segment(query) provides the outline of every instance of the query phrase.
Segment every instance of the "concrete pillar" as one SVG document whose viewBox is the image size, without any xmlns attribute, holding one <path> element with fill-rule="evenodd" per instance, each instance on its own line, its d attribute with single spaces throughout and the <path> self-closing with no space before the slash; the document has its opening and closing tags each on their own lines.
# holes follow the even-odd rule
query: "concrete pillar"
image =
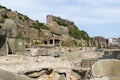
<svg viewBox="0 0 120 80">
<path fill-rule="evenodd" d="M 50 42 L 51 41 L 47 40 L 47 44 L 50 44 Z"/>
</svg>

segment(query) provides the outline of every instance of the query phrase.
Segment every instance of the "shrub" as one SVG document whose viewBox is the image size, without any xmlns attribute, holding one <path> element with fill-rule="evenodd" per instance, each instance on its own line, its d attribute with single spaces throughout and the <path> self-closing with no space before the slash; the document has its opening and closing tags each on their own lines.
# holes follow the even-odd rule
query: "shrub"
<svg viewBox="0 0 120 80">
<path fill-rule="evenodd" d="M 1 18 L 0 21 L 0 23 L 4 23 L 5 21 L 5 19 Z"/>
<path fill-rule="evenodd" d="M 4 14 L 3 16 L 4 18 L 8 18 L 7 14 Z"/>
<path fill-rule="evenodd" d="M 89 40 L 89 38 L 88 34 L 84 31 L 82 30 L 81 32 L 75 25 L 74 28 L 69 31 L 70 36 L 76 39 L 80 39 Z"/>
<path fill-rule="evenodd" d="M 62 21 L 58 20 L 59 21 L 56 21 L 58 25 L 63 26 L 69 26 Z"/>
<path fill-rule="evenodd" d="M 44 23 L 40 23 L 38 20 L 34 23 L 33 24 L 32 26 L 28 26 L 32 28 L 38 29 L 41 30 L 39 29 L 44 29 L 49 30 L 49 29 Z"/>
</svg>

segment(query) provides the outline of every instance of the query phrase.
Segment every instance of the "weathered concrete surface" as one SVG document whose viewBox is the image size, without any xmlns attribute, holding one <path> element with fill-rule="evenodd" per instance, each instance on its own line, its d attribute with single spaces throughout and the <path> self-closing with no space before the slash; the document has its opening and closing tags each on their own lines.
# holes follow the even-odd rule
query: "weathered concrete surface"
<svg viewBox="0 0 120 80">
<path fill-rule="evenodd" d="M 66 75 L 67 80 L 69 80 L 71 68 L 70 63 L 67 61 L 62 61 L 61 59 L 47 56 L 41 56 L 43 57 L 39 56 L 35 57 L 21 56 L 1 56 L 0 61 L 0 69 L 3 69 L 9 71 L 13 73 L 22 74 L 29 72 L 31 72 L 36 71 L 36 72 L 40 71 L 40 70 L 45 68 L 48 69 L 56 69 L 56 72 L 59 73 L 65 73 Z M 47 78 L 49 75 L 46 77 Z M 42 78 L 41 76 L 40 78 Z"/>
<path fill-rule="evenodd" d="M 31 79 L 25 76 L 21 75 L 14 74 L 10 72 L 0 69 L 0 80 L 33 80 L 35 79 Z"/>
<path fill-rule="evenodd" d="M 100 60 L 94 63 L 92 67 L 92 74 L 94 77 L 98 77 L 107 76 L 111 79 L 109 80 L 119 80 L 120 78 L 120 60 L 110 59 L 102 59 L 104 60 Z"/>
<path fill-rule="evenodd" d="M 84 59 L 89 58 L 89 59 L 94 57 L 95 58 L 99 58 L 100 56 L 98 52 L 98 54 L 89 50 L 87 51 L 78 49 L 68 48 L 55 48 L 47 49 L 46 51 L 43 49 L 42 48 L 40 52 L 38 47 L 38 50 L 37 48 L 35 49 L 30 49 L 33 50 L 27 53 L 26 51 L 26 55 L 22 56 L 23 55 L 14 55 L 4 56 L 0 56 L 0 69 L 4 69 L 4 70 L 12 72 L 12 73 L 23 74 L 30 73 L 26 75 L 30 77 L 38 77 L 38 79 L 36 80 L 56 80 L 60 78 L 60 79 L 62 78 L 63 79 L 65 74 L 65 76 L 66 80 L 70 80 L 70 77 L 73 80 L 79 79 L 82 78 L 78 76 L 82 76 L 80 74 L 80 70 L 84 68 L 81 68 L 81 63 L 82 59 Z M 45 69 L 49 69 L 53 70 L 48 76 L 46 73 L 46 71 L 49 72 L 48 70 L 43 70 Z M 58 54 L 56 53 L 59 53 L 60 56 L 58 57 L 53 57 L 53 55 Z M 71 73 L 74 70 L 78 70 L 78 73 L 75 72 Z M 96 56 L 86 56 L 92 54 Z M 28 55 L 32 55 L 33 56 L 28 56 Z M 54 73 L 53 71 L 54 71 L 56 72 Z M 84 69 L 87 70 L 89 69 Z M 46 55 L 47 53 L 47 57 Z M 50 55 L 51 53 L 52 55 Z M 85 53 L 87 54 L 84 54 Z M 82 56 L 83 55 L 85 56 Z"/>
<path fill-rule="evenodd" d="M 92 80 L 110 80 L 110 78 L 106 76 L 105 77 L 97 78 L 89 79 Z"/>
</svg>

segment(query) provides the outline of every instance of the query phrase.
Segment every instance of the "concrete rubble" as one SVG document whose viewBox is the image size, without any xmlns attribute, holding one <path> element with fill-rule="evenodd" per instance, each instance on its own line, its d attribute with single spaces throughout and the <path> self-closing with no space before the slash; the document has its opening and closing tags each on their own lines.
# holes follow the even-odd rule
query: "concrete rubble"
<svg viewBox="0 0 120 80">
<path fill-rule="evenodd" d="M 115 59 L 102 59 L 101 57 L 104 55 L 103 52 L 95 52 L 95 51 L 91 49 L 85 50 L 81 50 L 78 48 L 52 48 L 48 49 L 40 48 L 29 48 L 31 49 L 27 49 L 24 55 L 16 55 L 0 56 L 0 69 L 7 71 L 16 75 L 22 75 L 26 76 L 35 80 L 119 80 L 120 78 L 120 68 L 119 70 L 120 65 L 120 61 Z M 1 73 L 0 75 L 1 77 Z M 3 80 L 5 80 L 4 78 Z M 8 80 L 7 78 L 6 80 Z"/>
<path fill-rule="evenodd" d="M 8 71 L 7 71 L 0 69 L 0 80 L 34 80 L 32 79 L 27 77 L 23 75 L 14 74 Z"/>
</svg>

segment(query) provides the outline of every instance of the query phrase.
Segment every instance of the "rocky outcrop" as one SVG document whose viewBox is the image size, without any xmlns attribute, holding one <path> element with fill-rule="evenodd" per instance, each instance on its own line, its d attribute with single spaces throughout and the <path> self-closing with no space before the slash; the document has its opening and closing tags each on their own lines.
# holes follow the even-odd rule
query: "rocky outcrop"
<svg viewBox="0 0 120 80">
<path fill-rule="evenodd" d="M 0 80 L 34 80 L 32 79 L 31 79 L 23 75 L 14 74 L 8 71 L 7 71 L 0 69 Z"/>
<path fill-rule="evenodd" d="M 46 20 L 48 22 L 46 22 L 49 27 L 50 31 L 54 34 L 55 34 L 59 36 L 63 36 L 61 38 L 63 42 L 63 46 L 65 42 L 65 45 L 70 46 L 77 46 L 75 45 L 79 46 L 81 46 L 79 45 L 83 43 L 77 43 L 81 41 L 78 40 L 82 39 L 80 40 L 86 40 L 84 41 L 86 45 L 84 46 L 88 46 L 89 44 L 89 46 L 93 43 L 89 43 L 89 39 L 90 39 L 88 35 L 85 31 L 81 30 L 77 29 L 79 28 L 74 24 L 75 23 L 69 20 L 58 17 L 51 15 L 47 15 Z"/>
<path fill-rule="evenodd" d="M 69 36 L 69 32 L 67 27 L 58 25 L 57 22 L 53 21 L 51 21 L 48 25 L 50 28 L 50 30 L 52 33 L 64 36 Z"/>
<path fill-rule="evenodd" d="M 66 25 L 67 26 L 67 25 L 71 25 L 72 24 L 74 25 L 74 22 L 71 21 L 66 19 L 62 19 L 63 18 L 57 17 L 52 15 L 47 15 L 47 22 L 46 22 L 48 26 L 51 21 L 55 21 L 58 22 L 59 25 L 61 23 L 61 25 L 64 25 L 64 26 Z M 62 24 L 63 23 L 63 24 Z"/>
<path fill-rule="evenodd" d="M 74 39 L 86 39 L 85 43 L 88 43 L 87 39 L 89 38 L 88 34 L 85 32 L 78 29 L 72 21 L 58 17 L 50 15 L 47 16 L 46 24 L 42 23 L 37 20 L 35 21 L 31 19 L 25 15 L 21 14 L 16 11 L 11 11 L 11 10 L 6 8 L 2 6 L 0 6 L 0 27 L 4 28 L 2 29 L 7 29 L 6 32 L 8 33 L 8 37 L 11 37 L 22 38 L 26 39 L 28 43 L 25 44 L 31 44 L 27 47 L 30 47 L 34 45 L 43 43 L 45 39 L 55 38 L 56 40 L 56 36 L 60 38 L 58 39 L 57 37 L 57 39 L 62 41 L 63 42 L 63 46 L 70 46 L 74 45 L 75 46 L 79 44 L 77 44 L 78 40 L 77 41 Z M 34 35 L 33 33 L 34 31 Z"/>
</svg>

